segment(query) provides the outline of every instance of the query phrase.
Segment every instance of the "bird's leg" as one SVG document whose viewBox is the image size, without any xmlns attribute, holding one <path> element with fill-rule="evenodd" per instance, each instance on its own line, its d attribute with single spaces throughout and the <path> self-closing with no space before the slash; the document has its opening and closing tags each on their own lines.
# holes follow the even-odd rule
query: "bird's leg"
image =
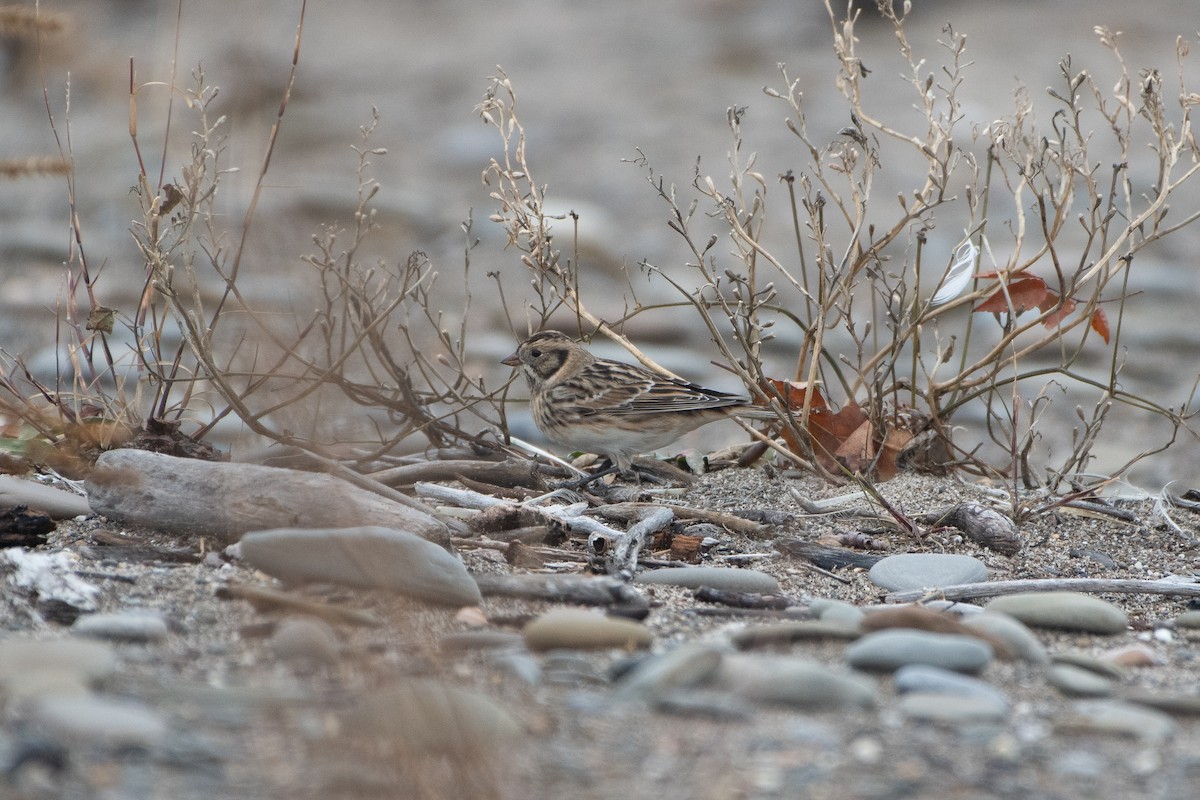
<svg viewBox="0 0 1200 800">
<path fill-rule="evenodd" d="M 582 476 L 582 477 L 565 481 L 555 484 L 553 488 L 558 489 L 566 489 L 579 490 L 596 480 L 600 479 L 612 474 L 621 472 L 620 468 L 611 461 L 611 459 L 606 459 L 597 471 Z"/>
</svg>

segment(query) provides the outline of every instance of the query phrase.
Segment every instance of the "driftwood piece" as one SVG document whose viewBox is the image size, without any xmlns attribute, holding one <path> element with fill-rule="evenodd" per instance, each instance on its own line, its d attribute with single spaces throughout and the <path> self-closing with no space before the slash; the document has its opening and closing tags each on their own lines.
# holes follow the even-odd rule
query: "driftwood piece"
<svg viewBox="0 0 1200 800">
<path fill-rule="evenodd" d="M 450 481 L 462 477 L 506 487 L 523 486 L 536 487 L 544 484 L 543 476 L 565 477 L 567 473 L 556 467 L 537 464 L 526 460 L 509 460 L 500 462 L 481 460 L 434 460 L 396 467 L 373 473 L 370 477 L 388 486 L 404 486 L 422 482 Z"/>
<path fill-rule="evenodd" d="M 485 510 L 507 505 L 517 511 L 529 511 L 547 520 L 564 526 L 576 533 L 591 536 L 597 534 L 609 539 L 618 539 L 623 533 L 583 514 L 587 509 L 587 503 L 578 503 L 567 506 L 561 505 L 519 505 L 476 492 L 428 483 L 417 483 L 414 488 L 418 496 L 440 503 L 466 508 Z"/>
<path fill-rule="evenodd" d="M 0 548 L 11 547 L 35 547 L 45 544 L 47 534 L 56 527 L 48 514 L 38 511 L 32 511 L 22 504 L 14 507 L 0 510 Z"/>
<path fill-rule="evenodd" d="M 846 567 L 869 569 L 884 557 L 851 549 L 821 544 L 815 542 L 793 538 L 777 540 L 774 545 L 779 551 L 787 555 L 804 559 L 824 569 L 834 569 Z"/>
<path fill-rule="evenodd" d="M 648 511 L 624 533 L 620 533 L 615 537 L 610 537 L 600 533 L 593 533 L 589 538 L 588 551 L 603 557 L 606 570 L 610 575 L 618 575 L 631 578 L 637 567 L 639 553 L 654 533 L 670 525 L 675 518 L 671 507 L 661 506 Z M 605 542 L 603 546 L 598 543 Z"/>
<path fill-rule="evenodd" d="M 446 525 L 426 512 L 392 501 L 333 476 L 247 464 L 201 461 L 127 449 L 102 453 L 86 485 L 92 511 L 125 523 L 142 525 L 177 534 L 206 535 L 229 541 L 249 531 L 279 528 L 342 528 L 372 525 L 408 531 L 447 547 L 450 536 Z"/>
<path fill-rule="evenodd" d="M 476 574 L 475 579 L 483 596 L 499 596 L 598 606 L 615 605 L 648 606 L 648 601 L 637 589 L 619 579 L 611 577 L 588 577 L 577 575 L 538 575 L 534 574 L 516 575 Z"/>
<path fill-rule="evenodd" d="M 924 515 L 921 521 L 931 524 L 949 525 L 959 529 L 971 540 L 1004 555 L 1013 555 L 1020 551 L 1021 543 L 1017 526 L 1010 518 L 999 512 L 974 502 L 964 502 L 944 510 Z"/>
<path fill-rule="evenodd" d="M 28 480 L 9 475 L 0 475 L 0 508 L 22 505 L 44 512 L 54 519 L 61 519 L 91 514 L 86 498 L 69 492 L 44 485 L 33 480 Z"/>
<path fill-rule="evenodd" d="M 704 586 L 694 590 L 694 598 L 700 601 L 729 606 L 736 608 L 782 610 L 798 604 L 795 600 L 783 595 L 733 591 Z"/>
<path fill-rule="evenodd" d="M 980 599 L 1027 592 L 1069 591 L 1091 593 L 1178 595 L 1185 597 L 1200 597 L 1200 583 L 1182 583 L 1164 580 L 1120 579 L 1082 579 L 1035 579 L 1000 581 L 950 585 L 934 590 L 914 590 L 889 593 L 885 598 L 886 603 L 902 603 L 918 601 L 929 597 L 957 601 Z"/>
<path fill-rule="evenodd" d="M 773 538 L 776 534 L 769 525 L 732 514 L 706 509 L 675 505 L 670 506 L 677 518 L 693 518 L 714 524 L 754 539 Z M 627 520 L 638 517 L 648 508 L 659 508 L 661 504 L 638 502 L 624 502 L 603 506 L 597 510 L 602 516 Z"/>
</svg>

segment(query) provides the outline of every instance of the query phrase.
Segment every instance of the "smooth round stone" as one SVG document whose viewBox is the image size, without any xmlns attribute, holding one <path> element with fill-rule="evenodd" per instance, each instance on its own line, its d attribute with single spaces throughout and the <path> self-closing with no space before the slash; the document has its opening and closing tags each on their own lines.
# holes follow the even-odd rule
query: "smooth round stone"
<svg viewBox="0 0 1200 800">
<path fill-rule="evenodd" d="M 1074 703 L 1070 712 L 1056 723 L 1057 729 L 1072 732 L 1107 733 L 1126 736 L 1152 742 L 1162 742 L 1172 737 L 1178 728 L 1172 717 L 1163 712 L 1131 703 L 1114 700 L 1087 700 Z"/>
<path fill-rule="evenodd" d="M 838 639 L 855 639 L 862 635 L 857 627 L 848 627 L 841 623 L 835 623 L 818 620 L 799 620 L 770 624 L 750 626 L 734 633 L 731 638 L 733 644 L 740 649 L 786 644 L 803 640 Z"/>
<path fill-rule="evenodd" d="M 1029 626 L 1110 635 L 1124 632 L 1128 625 L 1128 618 L 1122 610 L 1111 603 L 1086 594 L 1065 591 L 1024 593 L 995 598 L 987 604 L 986 609 L 1009 614 Z"/>
<path fill-rule="evenodd" d="M 1116 686 L 1113 680 L 1102 675 L 1084 668 L 1064 663 L 1056 663 L 1049 668 L 1046 675 L 1048 683 L 1067 695 L 1078 697 L 1109 697 L 1115 692 Z"/>
<path fill-rule="evenodd" d="M 1052 655 L 1052 662 L 1056 664 L 1066 664 L 1089 671 L 1114 681 L 1122 681 L 1125 676 L 1125 671 L 1118 665 L 1086 653 L 1078 652 L 1063 652 Z"/>
<path fill-rule="evenodd" d="M 866 615 L 863 610 L 852 604 L 842 601 L 822 598 L 813 601 L 809 606 L 809 612 L 822 622 L 837 625 L 849 629 L 857 629 Z"/>
<path fill-rule="evenodd" d="M 146 747 L 159 743 L 167 732 L 167 725 L 157 713 L 140 703 L 118 700 L 91 695 L 82 696 L 43 697 L 34 704 L 32 717 L 58 735 L 94 741 L 115 747 L 139 746 Z"/>
<path fill-rule="evenodd" d="M 743 655 L 728 655 L 721 661 L 720 682 L 742 697 L 760 703 L 790 706 L 813 710 L 872 707 L 876 701 L 876 688 L 873 681 L 864 677 L 833 669 L 824 664 L 799 658 Z"/>
<path fill-rule="evenodd" d="M 252 566 L 287 582 L 325 582 L 357 587 L 389 589 L 428 602 L 451 606 L 479 605 L 482 598 L 477 585 L 460 560 L 433 542 L 409 532 L 374 526 L 339 529 L 278 529 L 246 533 L 240 541 L 243 558 Z"/>
<path fill-rule="evenodd" d="M 1158 709 L 1175 715 L 1200 716 L 1200 694 L 1193 694 L 1173 692 L 1163 692 L 1140 689 L 1134 689 L 1123 693 L 1122 699 L 1129 702 Z"/>
<path fill-rule="evenodd" d="M 1007 644 L 1011 652 L 1027 663 L 1043 665 L 1049 663 L 1049 655 L 1044 646 L 1034 633 L 1024 624 L 1008 614 L 990 610 L 983 610 L 963 616 L 961 620 L 965 625 L 978 629 Z"/>
<path fill-rule="evenodd" d="M 9 697 L 28 696 L 50 693 L 83 694 L 88 687 L 114 673 L 118 662 L 112 646 L 103 642 L 72 639 L 41 641 L 6 639 L 0 645 L 0 686 Z"/>
<path fill-rule="evenodd" d="M 985 698 L 1002 708 L 1007 708 L 1009 704 L 1008 698 L 1001 690 L 986 682 L 953 671 L 926 665 L 912 664 L 899 668 L 894 675 L 894 685 L 897 691 L 905 694 L 910 693 L 941 694 Z"/>
<path fill-rule="evenodd" d="M 933 722 L 955 724 L 988 723 L 1001 722 L 1007 717 L 1007 702 L 984 696 L 918 692 L 911 692 L 902 696 L 898 703 L 898 708 L 903 714 L 911 719 Z"/>
<path fill-rule="evenodd" d="M 400 752 L 431 752 L 462 756 L 496 750 L 504 741 L 519 736 L 523 730 L 520 723 L 503 707 L 483 694 L 427 679 L 416 679 L 394 688 L 365 692 L 343 718 L 343 729 L 348 733 L 390 745 Z"/>
<path fill-rule="evenodd" d="M 524 638 L 519 634 L 502 631 L 486 630 L 452 632 L 442 636 L 439 642 L 440 649 L 446 652 L 458 652 L 476 650 L 492 650 L 524 647 Z"/>
<path fill-rule="evenodd" d="M 526 624 L 523 634 L 527 648 L 540 651 L 559 648 L 584 649 L 648 647 L 652 640 L 652 634 L 643 624 L 627 619 L 607 617 L 590 611 L 570 608 L 559 608 L 547 612 Z"/>
<path fill-rule="evenodd" d="M 614 693 L 614 700 L 656 700 L 671 692 L 691 687 L 706 681 L 716 673 L 721 663 L 722 653 L 714 648 L 701 644 L 686 644 L 662 655 L 648 657 L 622 676 Z"/>
<path fill-rule="evenodd" d="M 909 664 L 923 664 L 965 673 L 979 673 L 993 658 L 992 646 L 981 640 L 970 636 L 954 634 L 943 634 L 904 629 L 889 629 L 868 634 L 850 645 L 846 651 L 847 661 L 855 668 L 873 671 L 893 671 Z"/>
<path fill-rule="evenodd" d="M 983 562 L 970 556 L 951 554 L 910 553 L 895 555 L 884 558 L 871 567 L 868 576 L 872 582 L 890 591 L 901 591 L 938 588 L 957 584 L 981 582 L 987 580 L 987 570 Z"/>
<path fill-rule="evenodd" d="M 1177 627 L 1184 628 L 1200 628 L 1200 610 L 1191 610 L 1182 613 L 1174 618 L 1174 622 Z"/>
<path fill-rule="evenodd" d="M 341 646 L 334 629 L 325 621 L 309 616 L 296 615 L 285 618 L 276 627 L 268 642 L 276 657 L 282 660 L 326 664 L 335 663 L 340 656 Z"/>
<path fill-rule="evenodd" d="M 113 613 L 99 613 L 83 615 L 77 618 L 71 628 L 73 634 L 80 636 L 118 641 L 145 643 L 165 639 L 169 634 L 169 626 L 162 614 L 146 611 L 126 611 Z"/>
<path fill-rule="evenodd" d="M 677 586 L 694 589 L 704 587 L 728 591 L 767 594 L 779 593 L 780 588 L 775 578 L 761 571 L 745 569 L 714 567 L 683 567 L 664 569 L 640 573 L 634 578 L 634 583 L 641 584 Z"/>
</svg>

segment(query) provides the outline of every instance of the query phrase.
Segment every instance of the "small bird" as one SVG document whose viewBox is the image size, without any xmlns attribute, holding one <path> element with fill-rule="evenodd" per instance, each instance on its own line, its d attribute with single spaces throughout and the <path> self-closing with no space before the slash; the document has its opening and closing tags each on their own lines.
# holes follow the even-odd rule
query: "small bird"
<svg viewBox="0 0 1200 800">
<path fill-rule="evenodd" d="M 626 363 L 596 357 L 580 344 L 557 331 L 541 331 L 527 338 L 503 363 L 520 369 L 530 385 L 532 418 L 543 434 L 556 443 L 606 456 L 624 476 L 631 473 L 633 455 L 661 448 L 697 427 L 731 416 L 750 405 L 748 399 L 672 378 Z"/>
</svg>

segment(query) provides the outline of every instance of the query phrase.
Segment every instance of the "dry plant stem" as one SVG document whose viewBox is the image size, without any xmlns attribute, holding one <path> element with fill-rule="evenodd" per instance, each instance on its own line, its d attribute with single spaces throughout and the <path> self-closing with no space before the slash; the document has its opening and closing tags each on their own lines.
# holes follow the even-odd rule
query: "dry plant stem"
<svg viewBox="0 0 1200 800">
<path fill-rule="evenodd" d="M 885 598 L 886 603 L 905 603 L 936 599 L 966 601 L 1029 592 L 1064 591 L 1103 594 L 1150 594 L 1186 597 L 1200 597 L 1200 584 L 1182 584 L 1177 582 L 1161 580 L 1119 579 L 1040 579 L 997 581 L 952 585 L 935 590 L 917 590 L 889 593 Z"/>
</svg>

